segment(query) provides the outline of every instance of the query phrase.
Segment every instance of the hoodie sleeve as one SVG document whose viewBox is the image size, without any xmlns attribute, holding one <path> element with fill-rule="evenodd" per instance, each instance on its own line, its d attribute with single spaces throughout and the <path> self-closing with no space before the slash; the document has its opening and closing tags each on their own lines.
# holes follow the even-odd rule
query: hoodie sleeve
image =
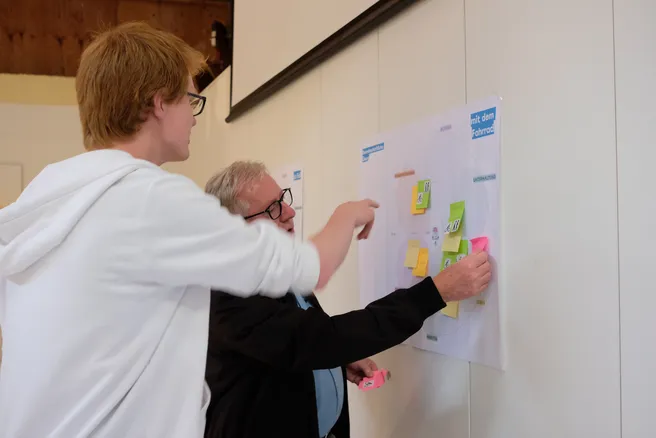
<svg viewBox="0 0 656 438">
<path fill-rule="evenodd" d="M 0 365 L 2 362 L 2 345 L 3 347 L 2 329 L 6 316 L 5 317 L 6 307 L 6 296 L 5 298 L 6 290 L 6 280 L 0 275 Z"/>
<path fill-rule="evenodd" d="M 5 317 L 5 298 L 6 280 L 0 276 L 0 367 L 2 363 L 3 343 L 2 326 L 3 328 Z"/>
<path fill-rule="evenodd" d="M 1 276 L 0 277 L 0 325 L 1 327 L 4 322 L 5 317 L 6 301 L 6 279 Z"/>
<path fill-rule="evenodd" d="M 234 295 L 243 297 L 258 294 L 279 298 L 290 290 L 299 293 L 308 293 L 315 288 L 318 281 L 320 266 L 319 255 L 315 247 L 309 242 L 300 242 L 271 223 L 262 220 L 248 225 L 241 217 L 230 214 L 217 199 L 204 193 L 191 180 L 177 175 L 167 174 L 153 182 L 148 191 L 141 217 L 140 235 L 143 239 L 143 252 L 146 257 L 146 280 L 155 281 L 175 286 L 200 285 L 223 290 Z"/>
</svg>

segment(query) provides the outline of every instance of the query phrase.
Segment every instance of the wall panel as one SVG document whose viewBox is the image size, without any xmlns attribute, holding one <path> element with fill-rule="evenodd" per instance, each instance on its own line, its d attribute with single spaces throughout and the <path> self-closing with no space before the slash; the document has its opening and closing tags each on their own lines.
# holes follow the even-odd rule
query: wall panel
<svg viewBox="0 0 656 438">
<path fill-rule="evenodd" d="M 504 374 L 472 365 L 472 438 L 578 438 L 582 437 L 611 438 L 620 437 L 620 418 L 617 199 L 615 142 L 612 2 L 591 0 L 538 2 L 517 0 L 466 0 L 468 101 L 497 93 L 504 98 L 502 126 L 502 208 L 503 296 L 508 368 Z"/>
<path fill-rule="evenodd" d="M 622 438 L 640 438 L 653 436 L 656 429 L 656 418 L 652 409 L 656 404 L 656 380 L 653 376 L 656 365 L 656 344 L 651 340 L 656 330 L 656 324 L 653 311 L 656 306 L 656 287 L 652 281 L 655 258 L 652 248 L 655 239 L 650 235 L 656 216 L 656 184 L 653 177 L 653 165 L 656 161 L 656 152 L 653 139 L 653 130 L 656 125 L 656 109 L 653 104 L 656 97 L 656 3 L 648 0 L 615 0 L 614 5 L 615 19 L 617 101 L 617 134 L 619 201 L 619 227 L 621 336 L 622 358 Z"/>
</svg>

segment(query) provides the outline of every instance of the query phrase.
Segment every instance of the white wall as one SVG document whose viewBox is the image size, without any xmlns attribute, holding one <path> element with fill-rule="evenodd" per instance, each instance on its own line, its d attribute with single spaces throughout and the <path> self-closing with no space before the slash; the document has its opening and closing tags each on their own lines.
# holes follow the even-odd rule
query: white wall
<svg viewBox="0 0 656 438">
<path fill-rule="evenodd" d="M 617 156 L 619 189 L 620 293 L 621 326 L 623 438 L 639 438 L 656 435 L 656 416 L 653 409 L 656 404 L 656 380 L 653 376 L 656 369 L 656 344 L 653 340 L 656 324 L 653 311 L 656 307 L 656 297 L 653 276 L 656 259 L 653 250 L 655 240 L 651 233 L 656 215 L 654 167 L 656 160 L 656 148 L 654 142 L 654 129 L 656 125 L 656 26 L 656 3 L 650 0 L 615 0 L 615 14 L 617 101 Z"/>
<path fill-rule="evenodd" d="M 12 94 L 5 90 L 0 93 L 0 208 L 14 201 L 25 186 L 48 164 L 68 158 L 84 151 L 77 107 L 68 105 L 43 105 L 8 103 L 2 103 L 2 99 Z M 45 102 L 59 102 L 68 91 L 68 82 L 23 76 L 14 79 L 6 75 L 0 78 L 0 88 L 5 84 L 37 85 L 44 82 L 54 85 L 63 86 L 63 90 L 46 93 L 42 96 Z M 26 100 L 32 102 L 37 95 L 28 92 Z M 2 334 L 0 328 L 0 363 L 2 354 Z"/>
<path fill-rule="evenodd" d="M 472 437 L 576 437 L 615 438 L 620 436 L 620 401 L 616 155 L 614 116 L 613 21 L 611 0 L 553 0 L 549 2 L 527 2 L 520 0 L 470 0 L 466 2 L 468 99 L 473 99 L 496 91 L 505 97 L 503 128 L 502 165 L 503 180 L 502 222 L 508 355 L 508 372 L 502 375 L 472 366 L 471 421 Z"/>
<path fill-rule="evenodd" d="M 234 11 L 233 90 L 233 104 L 235 104 L 273 77 L 376 2 L 376 0 L 278 0 L 274 1 L 252 0 L 236 0 Z"/>
<path fill-rule="evenodd" d="M 59 106 L 77 105 L 75 89 L 75 78 L 71 77 L 50 76 L 0 73 L 0 102 L 5 103 Z"/>
<path fill-rule="evenodd" d="M 352 435 L 359 438 L 411 437 L 476 438 L 640 438 L 653 436 L 656 420 L 651 411 L 656 402 L 656 384 L 651 372 L 656 366 L 651 309 L 656 306 L 651 274 L 654 258 L 650 250 L 649 224 L 656 211 L 649 199 L 655 185 L 650 171 L 656 155 L 649 135 L 656 123 L 654 107 L 656 67 L 656 6 L 648 0 L 560 0 L 547 2 L 515 0 L 425 0 L 232 124 L 222 123 L 228 108 L 229 81 L 226 74 L 207 93 L 218 109 L 193 139 L 199 155 L 210 148 L 212 160 L 202 170 L 208 174 L 238 158 L 259 158 L 272 167 L 290 161 L 304 163 L 306 176 L 304 215 L 306 233 L 318 229 L 339 202 L 357 197 L 357 151 L 372 134 L 496 93 L 504 98 L 502 162 L 503 306 L 509 368 L 504 373 L 400 346 L 378 356 L 377 361 L 393 371 L 394 381 L 380 390 L 364 394 L 351 390 Z M 321 299 L 330 312 L 343 312 L 358 306 L 356 248 Z M 178 169 L 193 176 L 195 167 L 183 165 Z"/>
<path fill-rule="evenodd" d="M 0 102 L 0 163 L 14 163 L 23 165 L 23 176 L 25 186 L 48 164 L 59 161 L 84 152 L 82 134 L 77 106 L 71 105 L 47 105 L 4 103 Z"/>
</svg>

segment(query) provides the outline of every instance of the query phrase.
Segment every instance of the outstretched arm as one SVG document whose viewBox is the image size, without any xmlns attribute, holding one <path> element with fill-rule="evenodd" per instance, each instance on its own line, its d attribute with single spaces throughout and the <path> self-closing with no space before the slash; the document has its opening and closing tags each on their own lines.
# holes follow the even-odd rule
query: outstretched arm
<svg viewBox="0 0 656 438">
<path fill-rule="evenodd" d="M 276 297 L 284 295 L 290 289 L 299 293 L 324 286 L 345 258 L 356 227 L 371 227 L 375 203 L 368 201 L 349 203 L 349 207 L 338 208 L 326 227 L 310 242 L 298 242 L 271 223 L 262 220 L 249 225 L 240 217 L 231 214 L 213 197 L 204 193 L 189 180 L 179 175 L 164 175 L 151 185 L 134 231 L 135 251 L 139 251 L 147 267 L 136 274 L 142 281 L 156 281 L 174 286 L 201 285 L 223 290 L 238 297 L 260 294 Z"/>
<path fill-rule="evenodd" d="M 358 234 L 358 239 L 366 239 L 373 225 L 374 219 L 374 213 L 373 209 L 378 207 L 378 204 L 370 200 L 351 202 L 340 205 L 335 211 L 322 231 L 318 233 L 310 239 L 319 251 L 321 263 L 321 271 L 316 289 L 324 288 L 328 281 L 344 260 L 348 252 L 353 234 L 353 230 L 361 226 L 365 227 Z"/>
<path fill-rule="evenodd" d="M 344 365 L 371 356 L 401 343 L 418 331 L 422 326 L 425 319 L 443 308 L 445 304 L 435 286 L 432 278 L 428 278 L 412 287 L 396 291 L 383 298 L 373 302 L 363 309 L 332 317 L 315 308 L 303 309 L 264 297 L 238 298 L 221 293 L 213 292 L 210 322 L 210 354 L 213 349 L 219 349 L 235 351 L 279 369 L 294 370 L 326 369 Z"/>
</svg>

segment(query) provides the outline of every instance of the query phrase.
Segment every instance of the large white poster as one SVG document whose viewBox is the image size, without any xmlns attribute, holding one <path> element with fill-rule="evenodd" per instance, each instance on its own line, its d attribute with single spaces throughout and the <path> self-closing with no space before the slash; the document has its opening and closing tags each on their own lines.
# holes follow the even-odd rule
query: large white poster
<svg viewBox="0 0 656 438">
<path fill-rule="evenodd" d="M 434 276 L 447 266 L 482 246 L 487 248 L 493 264 L 493 279 L 482 295 L 465 301 L 449 303 L 447 308 L 427 320 L 422 330 L 406 342 L 415 347 L 502 369 L 504 365 L 499 313 L 499 284 L 498 277 L 500 218 L 499 192 L 500 172 L 500 98 L 494 97 L 378 135 L 362 148 L 360 178 L 361 196 L 379 201 L 381 205 L 377 213 L 376 224 L 369 239 L 360 243 L 359 254 L 361 302 L 363 306 L 399 288 L 407 288 L 429 276 Z"/>
</svg>

